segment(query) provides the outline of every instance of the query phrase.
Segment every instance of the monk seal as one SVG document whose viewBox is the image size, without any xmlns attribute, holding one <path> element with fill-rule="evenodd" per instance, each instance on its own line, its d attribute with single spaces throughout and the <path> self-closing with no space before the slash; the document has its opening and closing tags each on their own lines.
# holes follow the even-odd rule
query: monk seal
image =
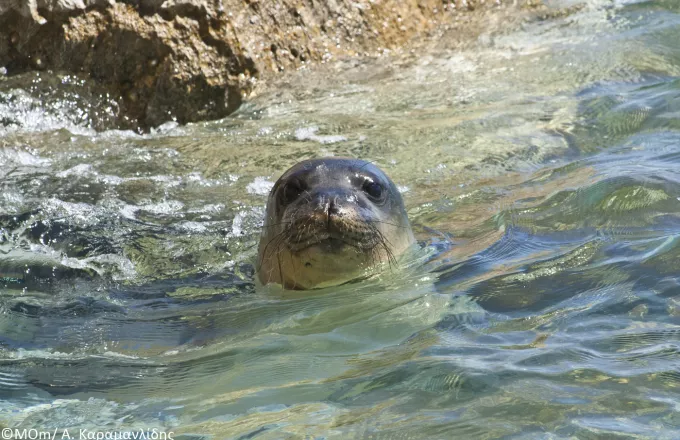
<svg viewBox="0 0 680 440">
<path fill-rule="evenodd" d="M 277 283 L 288 289 L 310 289 L 342 284 L 373 273 L 385 263 L 391 264 L 415 241 L 399 190 L 381 169 L 367 161 L 349 158 L 328 157 L 303 161 L 293 166 L 280 177 L 270 192 L 267 203 L 264 224 L 259 244 L 257 266 L 258 277 L 262 284 Z"/>
</svg>

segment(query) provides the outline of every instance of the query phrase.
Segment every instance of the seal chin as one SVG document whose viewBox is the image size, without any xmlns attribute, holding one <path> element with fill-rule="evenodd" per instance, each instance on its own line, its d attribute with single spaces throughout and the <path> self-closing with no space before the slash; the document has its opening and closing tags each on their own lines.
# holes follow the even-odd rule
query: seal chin
<svg viewBox="0 0 680 440">
<path fill-rule="evenodd" d="M 297 254 L 313 247 L 332 254 L 341 252 L 343 250 L 347 247 L 353 245 L 340 239 L 334 238 L 328 236 L 321 239 L 303 243 L 288 243 L 287 245 L 289 250 L 293 253 Z"/>
<path fill-rule="evenodd" d="M 282 283 L 285 288 L 294 289 L 310 289 L 342 284 L 365 276 L 374 269 L 376 263 L 370 253 L 349 245 L 345 241 L 330 238 L 311 245 L 297 252 L 281 251 L 280 256 L 280 261 L 282 273 Z"/>
</svg>

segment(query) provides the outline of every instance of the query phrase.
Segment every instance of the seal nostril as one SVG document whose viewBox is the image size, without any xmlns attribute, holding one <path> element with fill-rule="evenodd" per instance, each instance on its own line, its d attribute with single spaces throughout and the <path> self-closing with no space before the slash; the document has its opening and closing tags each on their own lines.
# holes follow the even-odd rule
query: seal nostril
<svg viewBox="0 0 680 440">
<path fill-rule="evenodd" d="M 312 265 L 310 262 L 306 262 L 308 263 L 305 263 L 305 267 L 309 268 L 313 266 Z"/>
<path fill-rule="evenodd" d="M 330 200 L 327 209 L 328 215 L 335 215 L 339 214 L 339 207 L 337 201 L 335 198 Z"/>
</svg>

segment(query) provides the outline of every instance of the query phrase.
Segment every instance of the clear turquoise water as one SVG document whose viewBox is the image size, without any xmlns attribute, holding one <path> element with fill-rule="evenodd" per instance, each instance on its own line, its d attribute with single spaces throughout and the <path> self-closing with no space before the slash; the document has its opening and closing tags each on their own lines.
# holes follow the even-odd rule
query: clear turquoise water
<svg viewBox="0 0 680 440">
<path fill-rule="evenodd" d="M 297 72 L 250 99 L 234 117 L 185 127 L 170 123 L 147 135 L 102 129 L 116 110 L 104 97 L 85 105 L 89 89 L 75 78 L 46 73 L 0 79 L 0 276 L 0 426 L 113 430 L 160 429 L 190 438 L 579 439 L 680 438 L 680 4 L 675 1 L 591 1 L 569 14 L 514 23 L 492 14 L 487 19 L 490 31 L 461 45 L 446 37 L 413 52 L 379 59 L 340 61 L 318 70 Z M 367 281 L 315 292 L 287 292 L 253 285 L 252 268 L 267 190 L 278 175 L 299 159 L 334 154 L 375 160 L 401 188 L 422 250 L 404 268 Z M 553 7 L 570 6 L 574 2 L 550 2 Z"/>
</svg>

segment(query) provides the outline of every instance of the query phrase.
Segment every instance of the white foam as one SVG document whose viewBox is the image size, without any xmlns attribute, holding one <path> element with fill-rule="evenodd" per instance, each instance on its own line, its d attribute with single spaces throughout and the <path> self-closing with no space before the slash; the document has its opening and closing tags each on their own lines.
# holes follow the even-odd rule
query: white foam
<svg viewBox="0 0 680 440">
<path fill-rule="evenodd" d="M 140 209 L 139 207 L 135 205 L 126 204 L 120 208 L 119 211 L 120 215 L 128 219 L 135 220 L 136 218 L 136 214 Z"/>
<path fill-rule="evenodd" d="M 0 148 L 0 166 L 4 167 L 11 166 L 45 167 L 50 165 L 52 161 L 40 157 L 30 152 L 13 148 Z"/>
<path fill-rule="evenodd" d="M 6 189 L 4 192 L 0 193 L 0 212 L 17 212 L 17 209 L 24 203 L 25 199 L 21 193 Z"/>
<path fill-rule="evenodd" d="M 243 212 L 238 212 L 234 218 L 232 222 L 232 229 L 228 236 L 231 237 L 240 237 L 245 235 L 243 228 L 244 219 L 246 214 Z"/>
<path fill-rule="evenodd" d="M 246 188 L 247 192 L 250 194 L 264 195 L 264 196 L 268 195 L 274 184 L 274 183 L 268 180 L 264 177 L 256 177 L 254 181 L 248 184 Z"/>
<path fill-rule="evenodd" d="M 184 221 L 186 222 L 181 222 L 175 225 L 176 228 L 189 232 L 194 233 L 202 233 L 207 231 L 207 227 L 202 223 L 198 222 Z"/>
<path fill-rule="evenodd" d="M 102 209 L 86 203 L 74 203 L 63 201 L 54 197 L 49 199 L 48 199 L 42 203 L 43 208 L 50 217 L 64 217 L 74 219 L 82 225 L 93 225 L 99 221 L 98 216 L 103 213 Z"/>
<path fill-rule="evenodd" d="M 199 208 L 192 209 L 187 212 L 191 213 L 218 213 L 224 210 L 225 206 L 224 204 L 209 204 L 203 206 Z"/>
<path fill-rule="evenodd" d="M 162 215 L 169 215 L 176 214 L 184 208 L 184 204 L 182 202 L 175 200 L 166 201 L 154 204 L 148 204 L 140 206 L 139 209 L 153 214 Z"/>
<path fill-rule="evenodd" d="M 98 181 L 99 180 L 104 183 L 110 185 L 119 185 L 123 183 L 126 179 L 117 176 L 109 175 L 102 175 L 98 177 Z"/>
<path fill-rule="evenodd" d="M 176 131 L 180 133 L 183 131 L 179 130 L 178 131 L 179 125 L 176 121 L 168 121 L 153 129 L 151 131 L 152 134 L 159 134 L 166 135 Z"/>
<path fill-rule="evenodd" d="M 317 135 L 318 127 L 303 127 L 297 129 L 295 133 L 296 139 L 301 141 L 308 140 L 315 141 L 324 144 L 329 144 L 341 142 L 348 140 L 345 136 L 339 135 Z"/>
<path fill-rule="evenodd" d="M 264 220 L 264 208 L 252 208 L 251 210 L 238 211 L 232 222 L 232 226 L 231 231 L 226 235 L 229 237 L 241 237 L 253 231 L 262 227 Z"/>
<path fill-rule="evenodd" d="M 82 121 L 85 115 L 83 110 L 79 109 L 76 104 L 65 100 L 48 106 L 42 101 L 31 96 L 25 90 L 15 89 L 5 93 L 0 93 L 2 104 L 0 108 L 0 118 L 16 122 L 5 126 L 0 125 L 0 134 L 14 132 L 38 132 L 65 129 L 75 134 L 88 135 L 95 135 L 96 133 L 93 129 L 73 121 Z"/>
<path fill-rule="evenodd" d="M 60 178 L 64 178 L 72 176 L 89 177 L 96 175 L 92 168 L 92 165 L 88 164 L 79 164 L 67 170 L 57 173 L 56 176 Z"/>
</svg>

